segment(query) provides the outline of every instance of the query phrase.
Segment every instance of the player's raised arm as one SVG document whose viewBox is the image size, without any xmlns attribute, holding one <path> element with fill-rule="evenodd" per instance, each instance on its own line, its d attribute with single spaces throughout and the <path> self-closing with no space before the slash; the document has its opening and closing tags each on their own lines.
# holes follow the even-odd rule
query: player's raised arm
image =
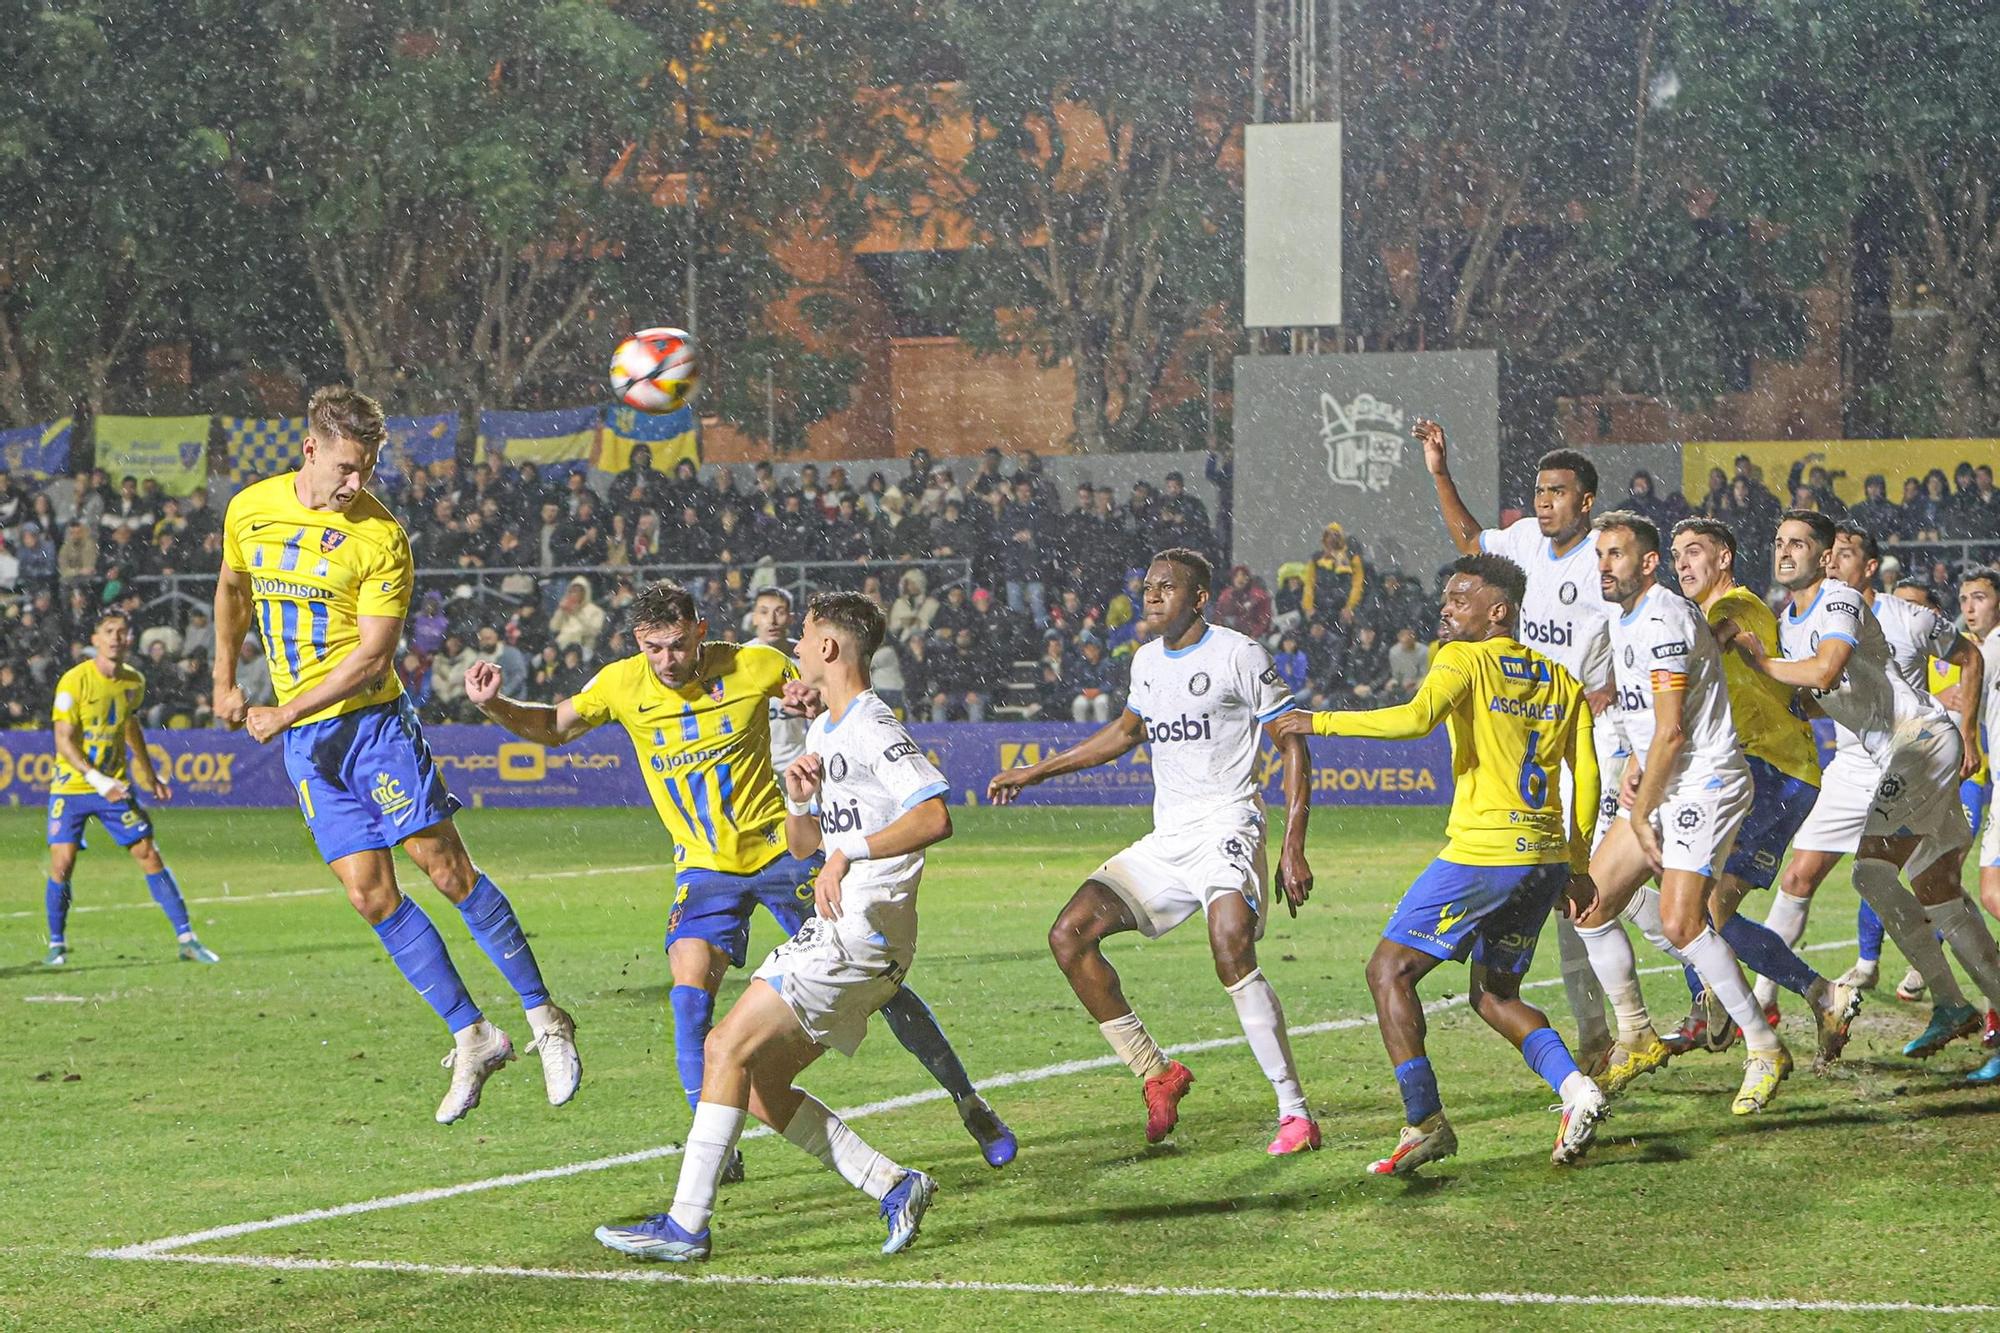
<svg viewBox="0 0 2000 1333">
<path fill-rule="evenodd" d="M 364 615 L 357 617 L 358 644 L 328 670 L 324 677 L 315 685 L 282 705 L 246 709 L 245 724 L 253 738 L 261 743 L 271 739 L 296 722 L 372 688 L 391 668 L 403 625 L 402 616 Z"/>
<path fill-rule="evenodd" d="M 997 805 L 1009 804 L 1024 788 L 1054 777 L 1095 767 L 1111 762 L 1129 752 L 1145 739 L 1145 723 L 1138 715 L 1128 709 L 1080 743 L 1034 764 L 1004 771 L 989 780 L 988 801 Z"/>
<path fill-rule="evenodd" d="M 124 738 L 130 754 L 129 769 L 135 780 L 134 786 L 156 800 L 163 801 L 171 800 L 171 792 L 167 783 L 158 775 L 146 744 L 143 728 L 136 713 L 128 716 L 124 730 Z"/>
<path fill-rule="evenodd" d="M 1739 634 L 1734 641 L 1734 647 L 1754 668 L 1780 683 L 1800 688 L 1822 691 L 1836 688 L 1846 670 L 1858 639 L 1858 627 L 1849 634 L 1824 632 L 1812 656 L 1795 660 L 1769 656 L 1755 635 Z"/>
<path fill-rule="evenodd" d="M 1447 467 L 1445 431 L 1434 421 L 1420 418 L 1413 427 L 1413 437 L 1423 446 L 1426 466 L 1432 477 L 1437 491 L 1440 509 L 1448 532 L 1461 554 L 1470 555 L 1480 551 L 1480 536 L 1483 526 L 1465 504 Z"/>
<path fill-rule="evenodd" d="M 1450 659 L 1451 644 L 1444 646 L 1414 696 L 1406 703 L 1374 710 L 1309 712 L 1299 709 L 1273 720 L 1270 725 L 1274 735 L 1314 735 L 1382 739 L 1416 739 L 1427 735 L 1444 721 L 1472 687 L 1472 678 Z"/>
<path fill-rule="evenodd" d="M 585 717 L 578 709 L 573 698 L 566 698 L 552 705 L 513 700 L 500 694 L 501 673 L 497 663 L 481 661 L 468 666 L 464 678 L 468 699 L 488 718 L 522 739 L 549 747 L 559 747 L 593 729 L 604 719 Z"/>
<path fill-rule="evenodd" d="M 253 607 L 248 574 L 225 563 L 219 573 L 214 600 L 212 623 L 216 640 L 212 665 L 212 710 L 217 722 L 232 730 L 243 725 L 247 709 L 245 698 L 236 680 L 236 668 L 241 645 L 252 622 Z"/>
</svg>

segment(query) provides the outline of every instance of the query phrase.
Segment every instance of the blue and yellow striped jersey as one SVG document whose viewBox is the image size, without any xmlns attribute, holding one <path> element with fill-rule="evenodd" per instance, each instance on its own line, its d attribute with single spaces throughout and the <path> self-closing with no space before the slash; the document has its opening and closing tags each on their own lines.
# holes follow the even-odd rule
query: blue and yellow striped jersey
<svg viewBox="0 0 2000 1333">
<path fill-rule="evenodd" d="M 60 677 L 55 692 L 51 721 L 72 723 L 78 733 L 78 743 L 88 763 L 109 778 L 121 781 L 127 780 L 127 724 L 144 703 L 145 678 L 129 663 L 122 663 L 115 674 L 107 677 L 92 661 L 83 661 Z M 50 789 L 52 795 L 84 794 L 94 791 L 83 775 L 57 755 L 55 777 Z"/>
<path fill-rule="evenodd" d="M 297 499 L 292 472 L 246 486 L 229 504 L 223 526 L 225 563 L 250 578 L 256 625 L 265 648 L 278 701 L 287 703 L 316 685 L 359 643 L 360 617 L 405 617 L 411 598 L 414 570 L 408 539 L 397 521 L 373 494 L 363 490 L 346 513 L 308 508 Z M 395 700 L 403 691 L 394 670 L 385 670 L 382 677 L 358 694 L 299 720 L 300 726 Z"/>
<path fill-rule="evenodd" d="M 1416 695 L 1406 704 L 1362 712 L 1320 712 L 1312 715 L 1316 735 L 1415 740 L 1444 721 L 1451 741 L 1454 787 L 1443 860 L 1465 865 L 1510 866 L 1569 862 L 1579 874 L 1588 868 L 1600 783 L 1592 738 L 1592 715 L 1581 685 L 1559 663 L 1509 638 L 1441 644 Z M 1565 821 L 1559 777 L 1565 762 L 1573 771 L 1573 818 Z"/>
<path fill-rule="evenodd" d="M 1781 773 L 1816 787 L 1822 782 L 1818 750 L 1809 722 L 1792 709 L 1797 689 L 1779 683 L 1749 665 L 1739 652 L 1725 652 L 1722 656 L 1725 685 L 1736 730 L 1745 753 L 1768 764 Z M 1705 613 L 1711 629 L 1731 620 L 1743 632 L 1755 635 L 1767 657 L 1782 657 L 1776 614 L 1748 588 L 1736 587 L 1721 595 Z"/>
<path fill-rule="evenodd" d="M 676 868 L 749 875 L 784 853 L 784 799 L 771 763 L 768 704 L 798 672 L 784 652 L 766 645 L 707 642 L 702 646 L 696 679 L 679 690 L 662 683 L 642 654 L 607 665 L 569 702 L 581 718 L 595 726 L 614 719 L 624 726 L 639 758 L 656 811 L 674 840 Z"/>
</svg>

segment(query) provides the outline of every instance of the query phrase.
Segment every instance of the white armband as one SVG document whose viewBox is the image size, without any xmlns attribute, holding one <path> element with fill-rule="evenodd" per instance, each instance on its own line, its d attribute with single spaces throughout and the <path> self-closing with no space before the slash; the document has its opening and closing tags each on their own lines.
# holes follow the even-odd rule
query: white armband
<svg viewBox="0 0 2000 1333">
<path fill-rule="evenodd" d="M 869 860 L 868 840 L 866 835 L 858 830 L 849 830 L 825 839 L 825 846 L 829 852 L 839 852 L 851 863 Z"/>
<path fill-rule="evenodd" d="M 795 816 L 809 816 L 816 813 L 816 803 L 810 801 L 804 802 L 795 801 L 787 795 L 784 799 L 785 806 L 788 814 Z"/>
<path fill-rule="evenodd" d="M 83 776 L 88 785 L 100 796 L 107 797 L 112 789 L 118 785 L 117 780 L 111 778 L 94 768 L 85 771 Z"/>
</svg>

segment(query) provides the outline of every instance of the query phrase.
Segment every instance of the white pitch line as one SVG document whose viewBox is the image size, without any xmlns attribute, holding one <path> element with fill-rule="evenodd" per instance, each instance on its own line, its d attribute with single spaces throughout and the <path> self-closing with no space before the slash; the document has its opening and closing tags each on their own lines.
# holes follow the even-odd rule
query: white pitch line
<svg viewBox="0 0 2000 1333">
<path fill-rule="evenodd" d="M 233 1224 L 92 1252 L 95 1257 L 134 1260 L 160 1258 L 192 1246 L 259 1232 L 431 1202 L 489 1190 L 595 1172 L 680 1154 L 680 1145 L 668 1144 L 576 1163 L 414 1191 Z M 980 1091 L 1020 1085 L 1123 1065 L 1121 1057 L 1107 1056 L 1061 1062 L 978 1080 Z M 948 1098 L 943 1088 L 932 1088 L 836 1111 L 847 1122 Z M 1372 1016 L 1328 1020 L 1289 1029 L 1289 1036 L 1299 1037 L 1373 1026 L 1377 1020 Z M 1245 1045 L 1248 1039 L 1240 1034 L 1169 1046 L 1164 1053 L 1178 1055 Z M 1465 1006 L 1467 1000 L 1461 995 L 1423 1005 L 1427 1015 Z M 1808 952 L 1850 947 L 1857 942 L 1851 939 L 1806 946 Z M 1560 977 L 1525 983 L 1523 991 L 1561 985 Z M 1639 969 L 1642 976 L 1678 971 L 1677 964 Z M 761 1124 L 744 1132 L 744 1139 L 767 1136 L 772 1132 Z"/>
<path fill-rule="evenodd" d="M 936 1292 L 1074 1297 L 1210 1299 L 1339 1303 L 1648 1308 L 1756 1312 L 1871 1314 L 1923 1313 L 1929 1315 L 1973 1316 L 2000 1313 L 2000 1304 L 1708 1297 L 1691 1295 L 1577 1294 L 1524 1291 L 1471 1292 L 1114 1285 L 960 1280 L 883 1279 L 712 1273 L 694 1274 L 651 1268 L 576 1270 L 499 1265 L 434 1264 L 391 1260 L 330 1260 L 248 1255 L 126 1254 L 120 1251 L 93 1251 L 97 1258 L 142 1258 L 148 1261 L 289 1271 L 354 1271 L 432 1276 L 497 1277 L 715 1287 L 798 1288 L 847 1291 Z"/>
<path fill-rule="evenodd" d="M 343 891 L 337 886 L 322 887 L 240 894 L 230 894 L 190 897 L 184 900 L 191 905 L 239 904 L 337 894 Z M 598 867 L 576 870 L 525 873 L 509 877 L 509 882 L 556 880 L 605 875 L 634 873 L 663 869 L 657 862 L 641 865 Z M 157 910 L 157 904 L 150 900 L 142 902 L 127 902 L 75 905 L 70 910 L 71 914 L 125 910 Z M 14 919 L 43 916 L 41 910 L 22 910 L 0 914 L 0 919 Z"/>
</svg>

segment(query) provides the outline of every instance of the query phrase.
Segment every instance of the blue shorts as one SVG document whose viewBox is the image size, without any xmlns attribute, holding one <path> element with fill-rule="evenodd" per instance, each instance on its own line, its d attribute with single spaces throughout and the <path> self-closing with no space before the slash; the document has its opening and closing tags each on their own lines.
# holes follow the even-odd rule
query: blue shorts
<svg viewBox="0 0 2000 1333">
<path fill-rule="evenodd" d="M 1973 779 L 1967 779 L 1962 782 L 1959 789 L 1961 804 L 1973 838 L 1978 839 L 1981 833 L 1984 816 L 1991 798 L 1992 787 L 1990 781 L 1983 783 Z"/>
<path fill-rule="evenodd" d="M 449 818 L 462 804 L 446 790 L 407 695 L 396 700 L 327 719 L 291 727 L 284 734 L 284 761 L 293 789 L 322 858 L 329 863 L 358 852 L 395 847 L 407 838 Z"/>
<path fill-rule="evenodd" d="M 92 793 L 51 795 L 48 813 L 48 845 L 73 844 L 86 849 L 85 825 L 94 816 L 118 846 L 128 848 L 153 835 L 153 829 L 147 814 L 133 796 L 117 803 Z"/>
<path fill-rule="evenodd" d="M 1520 975 L 1527 971 L 1545 921 L 1556 906 L 1572 874 L 1567 863 L 1521 866 L 1473 866 L 1437 859 L 1432 861 L 1405 893 L 1382 932 L 1382 938 L 1446 961 L 1471 961 L 1496 971 Z"/>
<path fill-rule="evenodd" d="M 702 869 L 686 869 L 677 873 L 674 905 L 668 920 L 665 941 L 666 948 L 683 939 L 703 940 L 726 954 L 734 967 L 745 965 L 753 909 L 761 902 L 789 938 L 814 911 L 814 880 L 825 859 L 823 853 L 816 852 L 804 861 L 785 852 L 753 874 L 741 875 Z"/>
<path fill-rule="evenodd" d="M 1758 758 L 1745 756 L 1754 784 L 1753 802 L 1736 839 L 1735 845 L 1722 870 L 1750 887 L 1764 890 L 1773 884 L 1786 853 L 1821 792 L 1818 786 L 1783 773 Z"/>
</svg>

